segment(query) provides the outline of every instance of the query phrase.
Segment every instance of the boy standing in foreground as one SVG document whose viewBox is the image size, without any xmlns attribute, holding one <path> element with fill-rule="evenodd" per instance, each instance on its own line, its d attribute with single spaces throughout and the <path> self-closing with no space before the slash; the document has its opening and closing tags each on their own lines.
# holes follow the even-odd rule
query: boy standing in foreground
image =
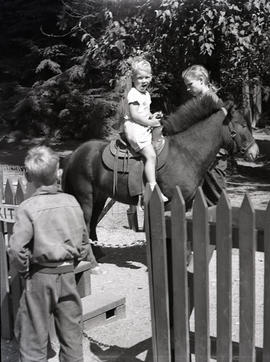
<svg viewBox="0 0 270 362">
<path fill-rule="evenodd" d="M 28 362 L 47 361 L 47 349 L 50 320 L 50 315 L 54 315 L 56 331 L 60 344 L 59 360 L 67 362 L 83 362 L 82 335 L 82 310 L 80 297 L 76 288 L 74 266 L 81 260 L 87 257 L 91 252 L 88 235 L 81 208 L 75 198 L 58 190 L 57 181 L 59 158 L 50 148 L 43 146 L 31 148 L 28 153 L 25 160 L 27 177 L 37 189 L 33 196 L 21 203 L 17 210 L 14 232 L 10 240 L 10 247 L 9 251 L 10 261 L 26 279 L 26 286 L 21 298 L 15 324 L 15 334 L 19 347 L 21 362 Z"/>
</svg>

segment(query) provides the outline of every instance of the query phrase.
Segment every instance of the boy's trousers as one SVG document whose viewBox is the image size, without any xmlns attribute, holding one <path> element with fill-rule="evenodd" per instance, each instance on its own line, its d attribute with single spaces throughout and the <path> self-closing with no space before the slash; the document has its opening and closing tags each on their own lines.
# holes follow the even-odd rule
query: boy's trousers
<svg viewBox="0 0 270 362">
<path fill-rule="evenodd" d="M 82 335 L 82 310 L 80 297 L 77 291 L 74 271 L 63 274 L 47 274 L 39 272 L 34 273 L 26 282 L 26 287 L 22 295 L 20 302 L 20 306 L 17 314 L 15 326 L 15 335 L 19 345 L 21 362 L 47 362 L 47 348 L 50 323 L 50 315 L 54 314 L 56 332 L 59 339 L 60 345 L 59 360 L 62 362 L 83 362 Z"/>
</svg>

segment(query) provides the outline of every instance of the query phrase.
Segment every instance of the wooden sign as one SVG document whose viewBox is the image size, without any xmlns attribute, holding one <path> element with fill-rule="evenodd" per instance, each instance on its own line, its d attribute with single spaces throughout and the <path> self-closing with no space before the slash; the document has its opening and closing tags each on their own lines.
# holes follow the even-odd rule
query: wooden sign
<svg viewBox="0 0 270 362">
<path fill-rule="evenodd" d="M 14 223 L 15 221 L 15 216 L 16 210 L 18 206 L 17 205 L 1 204 L 0 205 L 0 221 L 2 221 L 10 223 Z"/>
</svg>

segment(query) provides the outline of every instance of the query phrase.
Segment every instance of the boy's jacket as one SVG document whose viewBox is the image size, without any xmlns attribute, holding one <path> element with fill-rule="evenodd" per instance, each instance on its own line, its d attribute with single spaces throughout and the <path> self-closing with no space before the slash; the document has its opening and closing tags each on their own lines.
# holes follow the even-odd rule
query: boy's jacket
<svg viewBox="0 0 270 362">
<path fill-rule="evenodd" d="M 74 197 L 57 189 L 55 184 L 50 186 L 43 186 L 37 189 L 33 196 L 21 203 L 17 210 L 15 223 L 13 233 L 10 240 L 10 247 L 9 251 L 10 261 L 15 264 L 16 268 L 22 273 L 28 272 L 30 264 L 51 265 L 55 263 L 68 260 L 80 260 L 86 257 L 90 248 L 88 234 L 80 205 Z"/>
</svg>

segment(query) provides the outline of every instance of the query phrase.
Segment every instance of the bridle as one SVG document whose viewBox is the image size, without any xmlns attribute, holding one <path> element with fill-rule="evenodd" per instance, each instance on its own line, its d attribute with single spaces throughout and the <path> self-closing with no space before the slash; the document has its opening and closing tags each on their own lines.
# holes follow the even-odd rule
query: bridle
<svg viewBox="0 0 270 362">
<path fill-rule="evenodd" d="M 234 153 L 241 153 L 241 155 L 245 155 L 249 148 L 255 143 L 255 140 L 252 136 L 251 141 L 244 145 L 241 144 L 242 142 L 240 134 L 236 132 L 235 128 L 231 119 L 230 119 L 227 124 L 229 130 L 230 136 L 233 141 L 233 146 L 231 150 Z"/>
</svg>

